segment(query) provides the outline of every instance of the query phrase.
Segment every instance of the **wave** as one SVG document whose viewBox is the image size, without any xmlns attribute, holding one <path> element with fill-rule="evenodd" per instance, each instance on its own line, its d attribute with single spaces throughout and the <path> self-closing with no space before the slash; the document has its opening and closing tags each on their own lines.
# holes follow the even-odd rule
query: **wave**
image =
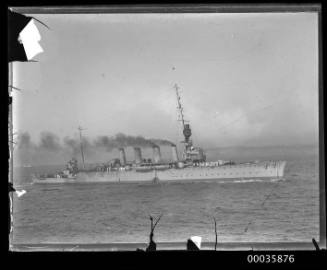
<svg viewBox="0 0 327 270">
<path fill-rule="evenodd" d="M 219 181 L 219 183 L 244 183 L 261 182 L 274 182 L 285 181 L 285 179 L 284 178 L 278 179 L 262 179 L 258 178 L 260 179 L 240 179 L 242 180 L 238 179 L 225 181 Z"/>
<path fill-rule="evenodd" d="M 57 191 L 62 189 L 43 189 L 42 191 L 44 192 L 45 191 Z"/>
<path fill-rule="evenodd" d="M 15 185 L 14 183 L 14 188 L 17 190 L 23 189 L 29 186 L 33 185 L 32 181 L 31 183 L 26 183 L 18 185 Z"/>
</svg>

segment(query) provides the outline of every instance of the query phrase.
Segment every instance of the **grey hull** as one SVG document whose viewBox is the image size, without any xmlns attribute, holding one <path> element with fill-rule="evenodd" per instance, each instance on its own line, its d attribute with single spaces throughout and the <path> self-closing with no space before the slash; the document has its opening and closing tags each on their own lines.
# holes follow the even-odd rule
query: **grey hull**
<svg viewBox="0 0 327 270">
<path fill-rule="evenodd" d="M 206 181 L 220 181 L 241 180 L 262 179 L 279 179 L 283 178 L 286 161 L 277 161 L 275 162 L 263 162 L 252 164 L 247 164 L 229 165 L 209 167 L 190 167 L 179 169 L 174 168 L 163 170 L 153 170 L 146 172 L 139 172 L 132 170 L 128 171 L 122 170 L 118 171 L 96 172 L 79 172 L 76 176 L 76 178 L 44 178 L 46 179 L 34 178 L 33 183 L 95 183 L 99 182 L 122 183 L 145 182 L 183 182 Z"/>
</svg>

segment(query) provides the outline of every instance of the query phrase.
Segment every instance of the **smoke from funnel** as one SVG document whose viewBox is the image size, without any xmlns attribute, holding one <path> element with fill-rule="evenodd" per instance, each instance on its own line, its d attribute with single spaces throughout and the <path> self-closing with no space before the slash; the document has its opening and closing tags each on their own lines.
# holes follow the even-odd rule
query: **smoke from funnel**
<svg viewBox="0 0 327 270">
<path fill-rule="evenodd" d="M 167 146 L 171 146 L 175 145 L 175 144 L 167 140 L 159 139 L 149 139 L 150 141 L 154 143 L 154 145 L 160 145 Z"/>
<path fill-rule="evenodd" d="M 163 145 L 172 145 L 172 143 L 166 140 L 156 139 L 147 139 L 141 136 L 136 136 L 126 135 L 122 133 L 119 133 L 114 136 L 110 137 L 106 136 L 99 136 L 95 139 L 93 143 L 95 147 L 102 147 L 106 148 L 107 151 L 110 151 L 116 148 L 130 147 L 152 147 L 158 144 Z"/>
<path fill-rule="evenodd" d="M 69 137 L 65 137 L 64 140 L 64 146 L 71 150 L 72 151 L 72 155 L 76 157 L 77 156 L 81 155 L 81 142 L 79 138 L 74 139 Z M 87 138 L 83 137 L 82 140 L 83 150 L 84 154 L 88 155 L 92 155 L 95 153 L 93 144 L 91 144 L 89 140 Z"/>
<path fill-rule="evenodd" d="M 20 134 L 19 133 L 17 140 L 19 150 L 20 149 L 24 148 L 26 149 L 34 147 L 33 143 L 31 142 L 31 138 L 28 132 L 24 132 Z"/>
<path fill-rule="evenodd" d="M 80 144 L 77 140 L 67 137 L 65 137 L 64 140 L 64 145 L 72 150 L 73 157 L 74 156 L 75 156 L 79 154 L 80 152 Z"/>
<path fill-rule="evenodd" d="M 153 146 L 153 143 L 149 140 L 141 136 L 134 136 L 126 135 L 122 133 L 118 133 L 114 138 L 114 139 L 116 142 L 116 144 L 122 147 L 130 146 L 149 147 Z"/>
<path fill-rule="evenodd" d="M 110 151 L 117 147 L 121 146 L 122 147 L 124 145 L 118 145 L 120 144 L 116 141 L 115 137 L 102 136 L 98 136 L 94 141 L 93 143 L 95 147 L 104 148 L 107 150 L 105 151 Z"/>
<path fill-rule="evenodd" d="M 81 157 L 81 143 L 79 137 L 70 137 L 66 136 L 60 141 L 60 137 L 53 133 L 45 131 L 40 134 L 37 143 L 32 140 L 33 139 L 28 132 L 19 132 L 14 141 L 16 142 L 15 149 L 19 153 L 15 156 L 28 163 L 36 162 L 40 164 L 47 163 L 58 164 L 65 159 L 73 157 L 80 159 Z M 141 136 L 136 136 L 126 135 L 122 133 L 119 133 L 114 136 L 99 136 L 93 139 L 89 139 L 83 136 L 82 141 L 84 154 L 87 160 L 94 160 L 100 157 L 100 159 L 111 158 L 110 155 L 106 155 L 105 151 L 109 152 L 115 149 L 127 147 L 147 148 L 151 148 L 157 145 L 172 145 L 174 144 L 166 140 L 156 139 L 148 139 Z M 136 160 L 138 163 L 142 163 L 142 155 L 141 150 L 137 150 Z M 121 158 L 121 162 L 125 159 Z M 157 159 L 159 162 L 160 158 Z"/>
<path fill-rule="evenodd" d="M 42 132 L 40 136 L 40 142 L 38 146 L 38 148 L 43 149 L 49 151 L 57 151 L 61 148 L 60 141 L 59 137 L 56 135 L 52 133 L 48 132 Z"/>
</svg>

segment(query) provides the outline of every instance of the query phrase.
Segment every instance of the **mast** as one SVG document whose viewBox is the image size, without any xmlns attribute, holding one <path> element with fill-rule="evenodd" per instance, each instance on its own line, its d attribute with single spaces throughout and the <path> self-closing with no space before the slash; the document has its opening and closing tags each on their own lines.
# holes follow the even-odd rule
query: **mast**
<svg viewBox="0 0 327 270">
<path fill-rule="evenodd" d="M 82 130 L 85 130 L 81 128 L 83 127 L 78 126 L 80 127 L 78 127 L 80 138 L 80 142 L 81 152 L 83 165 L 83 169 L 85 169 L 85 163 L 83 150 L 82 135 Z"/>
<path fill-rule="evenodd" d="M 184 149 L 183 155 L 185 160 L 189 160 L 191 159 L 190 150 L 191 152 L 193 147 L 191 139 L 190 141 L 190 138 L 192 134 L 191 131 L 190 124 L 187 124 L 188 121 L 184 119 L 184 110 L 181 103 L 181 99 L 179 91 L 179 88 L 177 84 L 175 84 L 174 87 L 176 92 L 177 100 L 177 105 L 178 103 L 177 109 L 178 109 L 180 114 L 180 118 L 179 121 L 181 121 L 183 125 L 183 131 L 184 141 L 181 142 L 183 143 L 185 148 Z"/>
<path fill-rule="evenodd" d="M 188 121 L 184 119 L 184 110 L 181 103 L 181 99 L 179 91 L 179 87 L 176 83 L 174 86 L 176 92 L 177 100 L 177 105 L 178 103 L 177 110 L 178 108 L 180 114 L 180 118 L 179 121 L 181 121 L 183 125 L 183 129 L 184 141 L 181 142 L 185 145 L 184 151 L 183 154 L 184 160 L 189 161 L 205 161 L 205 155 L 202 149 L 198 147 L 193 147 L 193 144 L 191 139 L 190 138 L 192 134 L 191 127 L 190 129 L 190 124 L 186 123 L 190 121 Z"/>
<path fill-rule="evenodd" d="M 180 121 L 182 121 L 183 127 L 183 128 L 185 127 L 185 123 L 183 111 L 183 108 L 181 104 L 181 98 L 179 93 L 179 89 L 180 89 L 178 85 L 176 83 L 174 86 L 176 93 L 178 105 L 177 109 L 179 110 L 180 116 L 181 117 Z"/>
<path fill-rule="evenodd" d="M 192 146 L 192 142 L 190 140 L 191 135 L 192 135 L 190 127 L 190 125 L 185 122 L 189 122 L 188 121 L 184 119 L 184 115 L 183 110 L 184 110 L 181 104 L 181 98 L 179 92 L 179 88 L 177 84 L 175 84 L 174 87 L 176 91 L 177 101 L 178 105 L 177 108 L 179 111 L 181 120 L 180 118 L 181 123 L 182 121 L 183 127 L 183 134 L 185 139 L 183 143 L 185 143 L 185 147 L 187 148 Z"/>
</svg>

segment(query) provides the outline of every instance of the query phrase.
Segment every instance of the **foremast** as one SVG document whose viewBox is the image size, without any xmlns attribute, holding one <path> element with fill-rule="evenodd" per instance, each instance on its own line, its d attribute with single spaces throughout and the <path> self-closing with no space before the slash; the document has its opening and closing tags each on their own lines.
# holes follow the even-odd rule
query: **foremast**
<svg viewBox="0 0 327 270">
<path fill-rule="evenodd" d="M 201 148 L 197 147 L 194 147 L 191 139 L 190 138 L 192 134 L 190 126 L 189 121 L 185 120 L 184 115 L 184 111 L 183 107 L 181 103 L 181 98 L 179 90 L 179 86 L 175 83 L 174 88 L 176 92 L 177 100 L 177 110 L 178 108 L 180 118 L 179 121 L 181 121 L 183 126 L 183 131 L 184 141 L 181 142 L 184 144 L 183 159 L 188 162 L 200 162 L 205 161 L 206 158 L 204 152 Z"/>
</svg>

